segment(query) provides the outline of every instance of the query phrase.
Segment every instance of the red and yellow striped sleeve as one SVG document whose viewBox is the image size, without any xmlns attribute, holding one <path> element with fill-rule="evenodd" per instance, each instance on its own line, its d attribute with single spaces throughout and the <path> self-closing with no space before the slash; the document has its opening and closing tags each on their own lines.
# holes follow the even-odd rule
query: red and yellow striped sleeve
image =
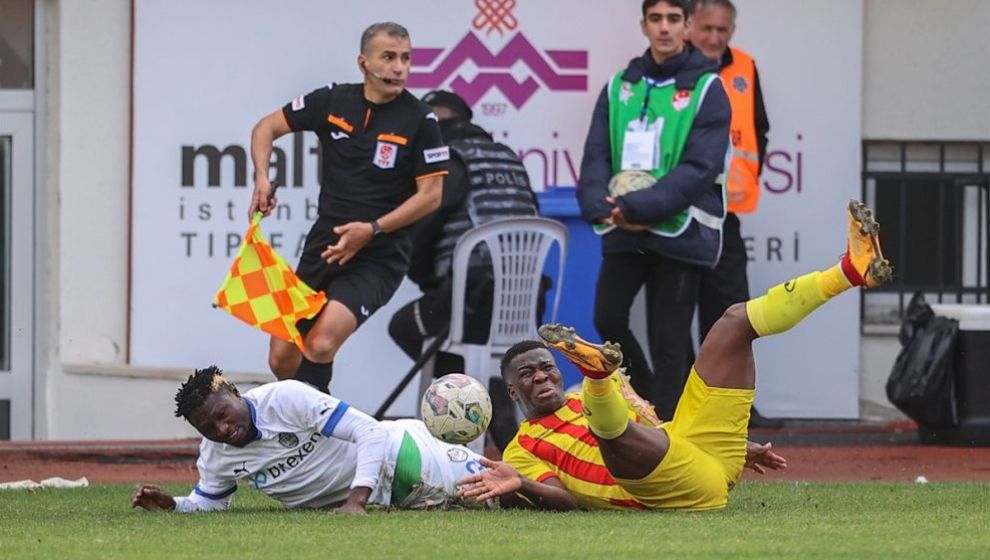
<svg viewBox="0 0 990 560">
<path fill-rule="evenodd" d="M 575 496 L 582 507 L 597 509 L 608 508 L 642 508 L 613 478 L 605 465 L 596 439 L 590 430 L 583 414 L 581 394 L 570 394 L 564 405 L 552 414 L 524 422 L 503 457 L 524 476 L 534 480 L 543 481 L 552 476 L 557 478 L 564 487 Z M 629 420 L 637 420 L 637 413 L 630 407 Z"/>
<path fill-rule="evenodd" d="M 543 482 L 549 478 L 556 477 L 556 473 L 549 465 L 521 446 L 519 442 L 519 434 L 513 439 L 503 452 L 503 461 L 507 463 L 518 471 L 522 476 L 538 482 Z"/>
</svg>

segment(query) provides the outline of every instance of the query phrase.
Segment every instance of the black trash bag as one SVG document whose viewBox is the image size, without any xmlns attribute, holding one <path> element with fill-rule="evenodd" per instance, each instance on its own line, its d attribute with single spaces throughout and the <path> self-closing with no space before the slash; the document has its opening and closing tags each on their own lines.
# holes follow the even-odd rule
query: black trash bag
<svg viewBox="0 0 990 560">
<path fill-rule="evenodd" d="M 917 292 L 909 303 L 899 336 L 902 347 L 893 367 L 886 386 L 887 399 L 921 426 L 937 428 L 955 427 L 958 422 L 954 383 L 954 360 L 958 328 L 958 320 L 935 315 L 921 292 Z"/>
</svg>

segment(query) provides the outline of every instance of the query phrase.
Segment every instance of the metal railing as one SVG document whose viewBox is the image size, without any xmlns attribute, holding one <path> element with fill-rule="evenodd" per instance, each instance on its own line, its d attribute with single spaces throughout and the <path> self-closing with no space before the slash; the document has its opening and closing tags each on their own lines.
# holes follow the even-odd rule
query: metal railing
<svg viewBox="0 0 990 560">
<path fill-rule="evenodd" d="M 917 291 L 924 292 L 930 302 L 990 304 L 990 250 L 990 143 L 865 141 L 863 145 L 864 169 L 862 183 L 865 200 L 876 209 L 881 224 L 885 256 L 894 263 L 896 275 L 892 283 L 864 294 L 861 313 L 863 325 L 899 325 L 909 298 Z"/>
</svg>

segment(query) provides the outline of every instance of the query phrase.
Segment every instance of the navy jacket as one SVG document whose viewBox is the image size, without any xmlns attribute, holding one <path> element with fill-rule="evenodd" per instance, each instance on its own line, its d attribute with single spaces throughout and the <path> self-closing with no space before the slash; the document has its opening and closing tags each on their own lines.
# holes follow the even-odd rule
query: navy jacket
<svg viewBox="0 0 990 560">
<path fill-rule="evenodd" d="M 655 223 L 678 213 L 693 205 L 715 216 L 724 216 L 722 185 L 715 183 L 716 178 L 723 172 L 729 143 L 731 110 L 728 98 L 720 81 L 715 81 L 709 88 L 700 106 L 680 161 L 673 169 L 652 187 L 619 197 L 617 202 L 628 222 L 640 224 Z M 640 252 L 646 251 L 687 263 L 714 268 L 721 251 L 721 233 L 694 222 L 681 236 L 672 239 L 647 232 L 630 232 L 618 229 L 602 237 L 602 253 Z M 609 102 L 607 85 L 597 100 L 585 145 L 578 188 L 578 201 L 584 218 L 593 223 L 609 216 L 610 208 L 606 201 L 607 185 L 612 174 L 609 127 Z M 674 77 L 677 89 L 693 89 L 701 75 L 706 72 L 718 73 L 718 64 L 688 44 L 683 52 L 657 66 L 648 51 L 642 56 L 631 60 L 622 78 L 633 83 L 644 76 L 664 80 Z"/>
</svg>

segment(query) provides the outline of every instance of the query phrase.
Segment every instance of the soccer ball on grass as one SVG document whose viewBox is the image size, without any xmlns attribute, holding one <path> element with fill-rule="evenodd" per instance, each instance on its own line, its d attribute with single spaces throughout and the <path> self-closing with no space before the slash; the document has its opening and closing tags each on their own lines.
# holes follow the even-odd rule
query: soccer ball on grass
<svg viewBox="0 0 990 560">
<path fill-rule="evenodd" d="M 480 382 L 466 374 L 452 373 L 434 380 L 423 396 L 421 407 L 421 416 L 424 423 L 432 434 L 443 441 L 455 444 L 465 444 L 474 440 L 485 432 L 491 420 L 492 408 L 489 393 Z"/>
</svg>

